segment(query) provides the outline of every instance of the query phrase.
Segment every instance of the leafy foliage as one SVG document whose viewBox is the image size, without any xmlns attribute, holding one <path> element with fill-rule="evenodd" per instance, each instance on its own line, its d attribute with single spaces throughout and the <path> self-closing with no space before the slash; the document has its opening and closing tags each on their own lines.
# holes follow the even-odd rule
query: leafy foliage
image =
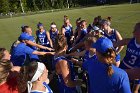
<svg viewBox="0 0 140 93">
<path fill-rule="evenodd" d="M 113 3 L 117 2 L 115 3 L 122 2 L 126 2 L 129 0 L 114 0 L 116 1 L 112 0 L 0 0 L 0 13 L 16 12 L 14 13 L 20 12 L 37 11 L 42 10 L 53 9 L 57 9 L 68 8 L 80 6 L 94 5 L 99 4 Z"/>
</svg>

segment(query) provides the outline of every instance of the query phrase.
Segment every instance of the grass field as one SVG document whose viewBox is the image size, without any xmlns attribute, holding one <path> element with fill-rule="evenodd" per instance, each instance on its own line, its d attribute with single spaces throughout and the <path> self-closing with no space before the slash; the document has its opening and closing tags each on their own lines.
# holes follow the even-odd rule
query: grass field
<svg viewBox="0 0 140 93">
<path fill-rule="evenodd" d="M 63 17 L 64 15 L 68 15 L 70 18 L 72 24 L 75 28 L 75 21 L 78 17 L 82 17 L 82 18 L 87 20 L 88 23 L 92 23 L 94 17 L 100 15 L 104 18 L 108 17 L 106 16 L 111 16 L 112 18 L 112 27 L 116 29 L 120 32 L 123 37 L 131 37 L 132 35 L 133 28 L 136 22 L 140 22 L 140 4 L 121 4 L 123 5 L 118 5 L 102 6 L 92 7 L 77 9 L 72 10 L 55 12 L 51 13 L 38 14 L 34 15 L 17 17 L 12 18 L 0 19 L 0 47 L 4 47 L 8 49 L 9 50 L 12 43 L 12 42 L 16 40 L 21 32 L 21 28 L 20 30 L 21 25 L 28 25 L 32 27 L 33 31 L 33 32 L 35 35 L 36 25 L 38 22 L 42 22 L 45 26 L 45 27 L 48 31 L 51 22 L 53 21 L 57 23 L 59 30 L 63 23 Z M 124 55 L 124 49 L 122 52 L 122 55 Z"/>
</svg>

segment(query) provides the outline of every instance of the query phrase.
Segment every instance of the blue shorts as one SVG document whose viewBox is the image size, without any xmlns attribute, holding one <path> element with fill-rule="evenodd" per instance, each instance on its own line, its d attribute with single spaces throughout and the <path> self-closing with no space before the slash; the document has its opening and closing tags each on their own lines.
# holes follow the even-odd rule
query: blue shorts
<svg viewBox="0 0 140 93">
<path fill-rule="evenodd" d="M 120 54 L 117 54 L 115 60 L 117 62 L 121 60 L 121 58 Z"/>
</svg>

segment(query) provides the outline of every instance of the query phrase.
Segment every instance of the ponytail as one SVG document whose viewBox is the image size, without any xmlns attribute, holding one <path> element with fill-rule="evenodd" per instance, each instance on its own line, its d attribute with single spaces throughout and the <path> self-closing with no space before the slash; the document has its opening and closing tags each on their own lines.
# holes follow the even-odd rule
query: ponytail
<svg viewBox="0 0 140 93">
<path fill-rule="evenodd" d="M 81 17 L 80 16 L 77 20 L 76 18 L 76 22 L 80 22 L 81 21 Z"/>
<path fill-rule="evenodd" d="M 111 22 L 112 19 L 109 15 L 106 19 Z"/>
<path fill-rule="evenodd" d="M 107 57 L 107 62 L 106 62 L 108 65 L 107 72 L 108 76 L 112 76 L 112 75 L 114 72 L 112 66 L 112 64 L 115 64 L 115 60 L 116 54 L 115 50 L 113 48 L 109 48 L 106 52 L 101 55 L 104 56 L 106 59 Z"/>
<path fill-rule="evenodd" d="M 110 78 L 114 72 L 114 71 L 111 64 L 109 66 L 108 64 L 107 73 Z"/>
</svg>

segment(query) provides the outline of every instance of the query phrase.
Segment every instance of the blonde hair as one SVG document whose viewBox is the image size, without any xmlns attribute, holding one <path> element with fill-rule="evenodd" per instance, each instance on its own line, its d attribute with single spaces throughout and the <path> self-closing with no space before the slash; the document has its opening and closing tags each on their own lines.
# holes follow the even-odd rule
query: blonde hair
<svg viewBox="0 0 140 93">
<path fill-rule="evenodd" d="M 0 48 L 0 59 L 1 61 L 4 56 L 4 51 L 6 51 L 6 49 L 4 48 Z"/>
</svg>

